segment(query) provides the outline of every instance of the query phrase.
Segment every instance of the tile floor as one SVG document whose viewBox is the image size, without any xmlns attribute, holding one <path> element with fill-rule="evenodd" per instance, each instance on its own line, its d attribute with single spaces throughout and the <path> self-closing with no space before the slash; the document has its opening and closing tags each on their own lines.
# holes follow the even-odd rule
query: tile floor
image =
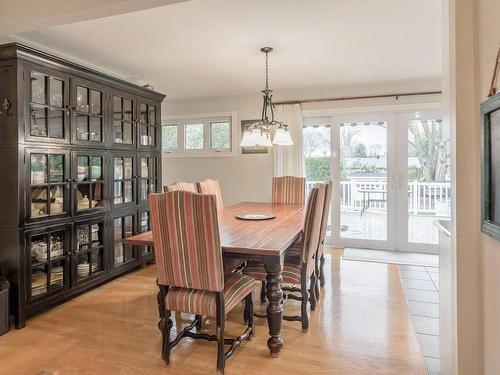
<svg viewBox="0 0 500 375">
<path fill-rule="evenodd" d="M 413 322 L 428 371 L 429 375 L 439 374 L 439 269 L 436 267 L 429 267 L 406 265 L 399 265 L 399 271 L 411 314 L 412 314 Z"/>
</svg>

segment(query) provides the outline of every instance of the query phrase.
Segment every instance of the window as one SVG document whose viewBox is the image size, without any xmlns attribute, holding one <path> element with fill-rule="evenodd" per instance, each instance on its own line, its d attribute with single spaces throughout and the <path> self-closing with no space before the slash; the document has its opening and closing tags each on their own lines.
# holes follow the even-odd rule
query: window
<svg viewBox="0 0 500 375">
<path fill-rule="evenodd" d="M 227 156 L 234 155 L 233 144 L 233 116 L 209 117 L 203 117 L 195 116 L 195 118 L 170 121 L 162 125 L 162 147 L 163 151 L 174 156 L 180 157 L 189 156 Z"/>
<path fill-rule="evenodd" d="M 184 137 L 185 141 L 184 148 L 187 150 L 196 150 L 203 149 L 204 145 L 203 146 L 204 136 L 204 126 L 203 122 L 198 124 L 184 124 Z"/>
<path fill-rule="evenodd" d="M 210 133 L 211 141 L 210 145 L 211 149 L 216 150 L 225 150 L 230 149 L 231 143 L 231 130 L 229 122 L 210 122 Z"/>
<path fill-rule="evenodd" d="M 168 152 L 173 152 L 177 150 L 178 146 L 178 126 L 177 124 L 174 124 L 170 125 L 164 125 L 162 131 L 162 149 Z"/>
</svg>

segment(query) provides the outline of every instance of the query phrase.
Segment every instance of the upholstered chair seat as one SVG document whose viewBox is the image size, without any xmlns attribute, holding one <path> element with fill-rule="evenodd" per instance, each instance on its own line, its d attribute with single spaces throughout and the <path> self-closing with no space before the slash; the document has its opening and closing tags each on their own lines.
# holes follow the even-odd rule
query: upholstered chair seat
<svg viewBox="0 0 500 375">
<path fill-rule="evenodd" d="M 176 311 L 201 315 L 209 317 L 216 317 L 216 292 L 186 288 L 171 287 L 168 292 L 165 301 L 166 309 Z M 224 280 L 224 288 L 223 290 L 225 311 L 226 315 L 254 289 L 255 281 L 252 277 L 236 273 L 230 273 L 225 275 Z"/>
<path fill-rule="evenodd" d="M 300 284 L 301 282 L 302 262 L 299 255 L 299 257 L 288 257 L 286 258 L 282 272 L 282 282 L 286 284 Z M 244 269 L 244 273 L 252 276 L 256 280 L 262 281 L 266 280 L 267 274 L 264 263 L 257 261 L 252 261 L 247 263 L 247 265 Z M 309 279 L 313 273 L 315 268 L 314 260 L 313 258 L 308 261 L 306 272 L 306 275 Z"/>
</svg>

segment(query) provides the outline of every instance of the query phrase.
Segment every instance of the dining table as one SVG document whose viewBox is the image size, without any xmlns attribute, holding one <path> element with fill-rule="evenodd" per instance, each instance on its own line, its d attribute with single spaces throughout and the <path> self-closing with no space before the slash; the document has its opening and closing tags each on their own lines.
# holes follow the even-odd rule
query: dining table
<svg viewBox="0 0 500 375">
<path fill-rule="evenodd" d="M 283 293 L 281 288 L 282 272 L 285 256 L 288 250 L 301 236 L 303 229 L 306 212 L 305 205 L 264 203 L 258 202 L 243 202 L 225 207 L 218 211 L 218 220 L 223 259 L 232 258 L 263 261 L 267 273 L 266 282 L 266 295 L 268 302 L 266 310 L 269 330 L 267 345 L 273 357 L 278 357 L 283 347 L 283 339 L 281 335 L 281 328 L 283 317 Z M 124 245 L 145 246 L 154 246 L 154 240 L 152 230 L 129 237 L 124 240 Z M 246 214 L 261 214 L 275 217 L 265 220 L 243 220 L 236 217 Z M 166 288 L 161 287 L 158 296 L 160 307 L 160 323 L 164 322 L 164 303 Z"/>
</svg>

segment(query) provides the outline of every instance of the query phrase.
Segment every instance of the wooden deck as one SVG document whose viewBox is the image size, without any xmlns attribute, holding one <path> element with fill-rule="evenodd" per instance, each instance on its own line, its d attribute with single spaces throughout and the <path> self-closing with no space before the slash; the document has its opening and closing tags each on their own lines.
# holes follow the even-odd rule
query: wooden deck
<svg viewBox="0 0 500 375">
<path fill-rule="evenodd" d="M 289 375 L 322 374 L 385 374 L 427 374 L 424 363 L 411 321 L 397 269 L 395 265 L 347 261 L 341 261 L 339 250 L 328 250 L 326 263 L 327 283 L 316 311 L 311 314 L 309 333 L 302 333 L 298 322 L 283 322 L 282 334 L 286 344 L 280 358 L 270 358 L 266 343 L 268 336 L 267 321 L 257 318 L 257 332 L 253 341 L 245 342 L 226 365 L 226 374 L 285 374 Z M 121 278 L 29 320 L 25 329 L 11 332 L 0 338 L 0 374 L 60 375 L 103 374 L 215 374 L 216 348 L 214 343 L 186 340 L 172 350 L 170 366 L 166 367 L 160 359 L 160 333 L 157 328 L 157 311 L 154 266 L 150 266 Z M 237 308 L 229 315 L 226 325 L 227 335 L 239 335 L 244 329 L 241 308 Z M 290 300 L 284 311 L 298 310 L 298 304 Z M 185 324 L 188 315 L 176 317 L 176 325 Z M 256 311 L 264 310 L 258 301 L 258 288 L 254 300 Z M 206 321 L 206 326 L 211 330 L 212 322 Z"/>
</svg>

